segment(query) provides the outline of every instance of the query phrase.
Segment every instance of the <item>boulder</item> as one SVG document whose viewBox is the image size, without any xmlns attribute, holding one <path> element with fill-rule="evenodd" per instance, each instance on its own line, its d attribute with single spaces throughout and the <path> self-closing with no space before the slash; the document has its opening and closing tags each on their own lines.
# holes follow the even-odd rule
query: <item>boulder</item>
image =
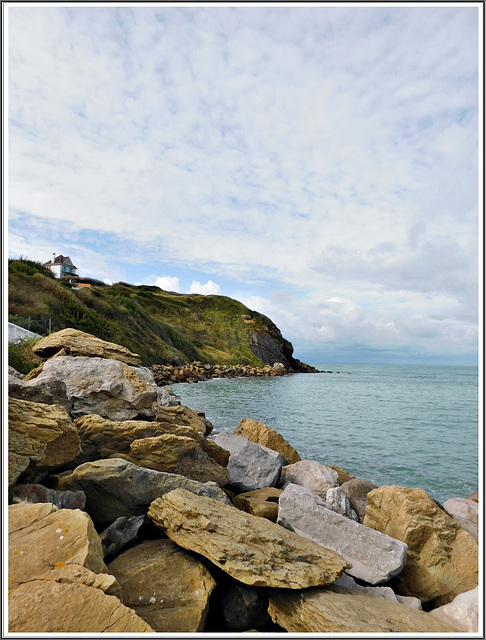
<svg viewBox="0 0 486 640">
<path fill-rule="evenodd" d="M 257 517 L 264 517 L 276 523 L 278 515 L 278 499 L 283 490 L 271 487 L 268 487 L 249 492 L 242 493 L 233 497 L 232 502 L 238 508 Z"/>
<path fill-rule="evenodd" d="M 8 372 L 9 380 L 10 382 L 10 377 L 20 380 L 22 380 L 24 376 L 23 375 L 23 374 L 16 370 L 13 366 L 9 365 L 8 366 Z"/>
<path fill-rule="evenodd" d="M 231 453 L 228 464 L 229 478 L 229 484 L 245 492 L 265 487 L 275 487 L 279 479 L 281 470 L 285 462 L 285 458 L 273 450 L 250 441 L 243 437 L 221 432 L 214 436 L 214 442 Z"/>
<path fill-rule="evenodd" d="M 477 633 L 479 630 L 479 586 L 469 591 L 457 595 L 451 602 L 430 611 L 430 615 L 452 626 L 461 632 L 472 633 Z"/>
<path fill-rule="evenodd" d="M 369 492 L 377 488 L 377 485 L 366 479 L 360 478 L 353 478 L 341 484 L 341 487 L 348 497 L 351 506 L 358 516 L 359 522 L 363 523 Z"/>
<path fill-rule="evenodd" d="M 145 541 L 119 555 L 108 567 L 121 586 L 121 601 L 132 609 L 156 631 L 166 633 L 195 632 L 203 630 L 208 610 L 209 597 L 216 584 L 206 567 L 197 559 L 167 539 Z"/>
<path fill-rule="evenodd" d="M 227 576 L 227 579 L 223 586 L 221 600 L 218 604 L 218 607 L 221 612 L 225 622 L 226 629 L 235 632 L 242 632 L 249 631 L 253 629 L 266 630 L 273 624 L 268 613 L 268 597 L 265 591 L 256 587 L 252 587 L 244 584 Z"/>
<path fill-rule="evenodd" d="M 155 471 L 141 467 L 122 459 L 114 458 L 82 464 L 69 475 L 58 478 L 58 489 L 82 490 L 86 495 L 86 509 L 97 526 L 105 528 L 121 516 L 144 515 L 153 500 L 176 488 L 182 488 L 228 504 L 229 500 L 217 484 L 210 482 L 202 484 L 179 475 Z"/>
<path fill-rule="evenodd" d="M 213 427 L 210 421 L 206 419 L 204 412 L 192 410 L 182 404 L 177 406 L 160 406 L 158 412 L 157 421 L 174 425 L 189 427 L 195 432 L 205 435 L 209 435 L 212 431 Z"/>
<path fill-rule="evenodd" d="M 136 440 L 170 434 L 192 438 L 208 456 L 220 465 L 227 466 L 229 456 L 228 452 L 206 437 L 203 432 L 205 428 L 203 423 L 196 413 L 185 407 L 177 407 L 178 412 L 164 412 L 164 420 L 152 421 L 133 420 L 121 421 L 112 421 L 95 414 L 81 416 L 74 421 L 82 443 L 83 452 L 77 459 L 81 463 L 111 456 L 115 456 L 119 453 L 128 454 L 132 443 Z M 181 414 L 187 421 L 187 425 L 178 424 Z"/>
<path fill-rule="evenodd" d="M 118 455 L 136 464 L 154 470 L 178 474 L 204 483 L 209 481 L 214 482 L 221 486 L 228 484 L 230 475 L 228 469 L 220 465 L 204 452 L 193 437 L 182 436 L 171 434 L 164 434 L 157 436 L 133 441 L 130 446 L 130 452 L 128 456 Z"/>
<path fill-rule="evenodd" d="M 329 509 L 326 502 L 307 489 L 298 485 L 288 485 L 280 497 L 279 502 L 277 523 L 338 553 L 352 566 L 346 571 L 351 575 L 372 585 L 380 584 L 400 572 L 405 564 L 407 552 L 406 544 L 373 530 Z"/>
<path fill-rule="evenodd" d="M 284 488 L 290 484 L 295 484 L 306 488 L 316 494 L 325 499 L 329 488 L 338 486 L 337 478 L 338 474 L 329 467 L 325 466 L 314 460 L 304 460 L 285 466 L 282 470 L 279 485 L 279 487 Z"/>
<path fill-rule="evenodd" d="M 472 492 L 467 498 L 467 499 L 475 502 L 479 502 L 479 497 L 477 492 Z"/>
<path fill-rule="evenodd" d="M 412 489 L 396 486 L 385 486 L 374 490 L 368 494 L 368 503 L 364 520 L 365 525 L 403 542 L 409 546 L 406 565 L 396 579 L 404 595 L 410 595 L 418 598 L 433 608 L 449 602 L 458 594 L 475 588 L 478 583 L 478 545 L 472 536 L 463 529 L 421 489 Z"/>
<path fill-rule="evenodd" d="M 60 491 L 48 488 L 39 484 L 20 484 L 14 486 L 11 490 L 11 503 L 16 504 L 22 502 L 33 503 L 49 503 L 53 504 L 60 509 L 78 509 L 83 510 L 86 502 L 86 497 L 83 491 Z"/>
<path fill-rule="evenodd" d="M 120 361 L 96 357 L 78 356 L 80 357 L 58 356 L 45 362 L 42 370 L 36 378 L 38 385 L 42 382 L 49 385 L 53 381 L 63 381 L 66 386 L 67 397 L 71 407 L 71 417 L 76 418 L 82 415 L 94 413 L 113 420 L 128 420 L 136 417 L 157 418 L 159 406 L 159 389 L 155 384 L 152 373 L 146 367 L 134 367 Z"/>
<path fill-rule="evenodd" d="M 246 438 L 251 441 L 280 453 L 286 460 L 286 464 L 292 464 L 301 460 L 298 453 L 278 432 L 262 423 L 252 419 L 241 419 L 237 428 L 233 431 L 233 435 L 241 436 Z"/>
<path fill-rule="evenodd" d="M 333 465 L 329 465 L 329 467 L 338 473 L 338 482 L 340 486 L 345 482 L 351 480 L 355 477 L 354 476 L 345 470 L 340 467 Z"/>
<path fill-rule="evenodd" d="M 50 358 L 62 351 L 69 356 L 79 356 L 98 357 L 120 361 L 130 365 L 141 365 L 141 356 L 131 352 L 126 348 L 120 345 L 102 340 L 90 334 L 71 328 L 67 328 L 51 334 L 39 340 L 33 347 L 33 352 L 38 356 L 45 359 Z"/>
<path fill-rule="evenodd" d="M 9 486 L 13 485 L 22 474 L 26 481 L 36 481 L 46 476 L 48 471 L 73 460 L 80 450 L 80 440 L 76 429 L 67 413 L 62 407 L 55 405 L 50 405 L 9 398 L 8 405 L 8 442 Z"/>
<path fill-rule="evenodd" d="M 291 633 L 331 633 L 348 634 L 352 633 L 383 634 L 402 632 L 406 634 L 431 633 L 439 634 L 454 633 L 456 629 L 422 611 L 415 610 L 379 597 L 332 585 L 328 587 L 295 592 L 273 589 L 269 592 L 269 612 L 273 621 Z"/>
<path fill-rule="evenodd" d="M 8 522 L 9 534 L 9 632 L 14 633 L 54 633 L 145 632 L 153 630 L 114 596 L 119 590 L 116 579 L 108 573 L 104 563 L 101 542 L 88 515 L 80 510 L 63 509 L 59 510 L 53 505 L 46 503 L 33 504 L 21 503 L 9 506 Z"/>
<path fill-rule="evenodd" d="M 100 538 L 103 548 L 104 560 L 112 559 L 117 555 L 126 547 L 140 541 L 138 536 L 139 531 L 143 524 L 145 519 L 144 515 L 138 516 L 129 516 L 131 517 L 122 516 L 118 518 L 110 525 L 100 533 Z"/>
<path fill-rule="evenodd" d="M 281 376 L 285 374 L 286 373 L 286 369 L 283 363 L 279 362 L 273 363 L 271 375 L 274 376 Z"/>
<path fill-rule="evenodd" d="M 405 604 L 415 609 L 422 610 L 421 601 L 415 598 L 410 598 L 396 595 L 390 586 L 379 586 L 375 587 L 369 586 L 364 586 L 359 584 L 349 575 L 345 573 L 333 583 L 335 586 L 339 586 L 354 591 L 358 591 L 363 593 L 367 593 L 374 596 L 381 597 L 392 602 L 401 604 Z"/>
<path fill-rule="evenodd" d="M 447 500 L 443 505 L 443 507 L 447 512 L 457 523 L 460 526 L 473 536 L 477 542 L 478 540 L 478 531 L 479 509 L 479 505 L 477 501 L 457 497 Z"/>
<path fill-rule="evenodd" d="M 67 394 L 67 390 L 64 381 L 58 380 L 35 379 L 28 381 L 23 380 L 9 375 L 8 384 L 8 397 L 39 403 L 61 405 L 69 414 L 72 407 Z"/>
<path fill-rule="evenodd" d="M 183 548 L 196 552 L 239 581 L 252 586 L 274 586 L 295 589 L 328 584 L 338 578 L 349 565 L 339 554 L 289 531 L 266 519 L 253 516 L 237 509 L 178 488 L 155 500 L 150 506 L 148 514 L 155 524 L 164 530 L 170 539 Z"/>
<path fill-rule="evenodd" d="M 359 520 L 356 512 L 352 509 L 347 495 L 341 487 L 332 487 L 327 490 L 326 497 L 326 501 L 334 511 L 355 521 Z"/>
</svg>

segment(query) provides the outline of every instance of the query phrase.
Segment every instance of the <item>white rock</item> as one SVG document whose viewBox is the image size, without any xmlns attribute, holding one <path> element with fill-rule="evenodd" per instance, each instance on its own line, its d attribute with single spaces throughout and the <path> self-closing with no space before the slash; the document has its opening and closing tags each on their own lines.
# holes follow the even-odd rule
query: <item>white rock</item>
<svg viewBox="0 0 486 640">
<path fill-rule="evenodd" d="M 432 610 L 429 614 L 447 623 L 459 631 L 468 632 L 478 632 L 479 596 L 479 586 L 474 589 L 457 595 L 451 602 L 447 604 Z"/>
<path fill-rule="evenodd" d="M 314 493 L 325 499 L 329 488 L 338 487 L 338 473 L 329 467 L 325 466 L 314 460 L 301 460 L 301 461 L 285 466 L 282 470 L 279 486 L 283 488 L 290 484 L 300 485 L 308 489 Z"/>
</svg>

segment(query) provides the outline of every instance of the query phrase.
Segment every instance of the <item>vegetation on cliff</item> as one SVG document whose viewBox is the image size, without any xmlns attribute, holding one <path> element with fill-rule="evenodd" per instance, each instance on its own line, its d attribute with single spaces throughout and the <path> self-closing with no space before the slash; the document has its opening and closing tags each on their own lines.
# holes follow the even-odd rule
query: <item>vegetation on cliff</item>
<svg viewBox="0 0 486 640">
<path fill-rule="evenodd" d="M 51 332 L 70 327 L 84 331 L 102 339 L 120 344 L 141 355 L 144 366 L 156 364 L 181 364 L 196 361 L 219 364 L 244 364 L 259 366 L 281 361 L 290 369 L 298 371 L 302 364 L 292 357 L 293 346 L 284 339 L 275 324 L 265 316 L 249 309 L 236 300 L 220 295 L 180 294 L 164 291 L 155 286 L 136 286 L 121 282 L 111 285 L 92 280 L 90 288 L 75 289 L 66 282 L 56 279 L 50 271 L 34 261 L 19 258 L 9 260 L 9 321 L 25 326 L 25 320 L 31 317 L 31 329 L 36 331 L 34 320 L 51 318 Z"/>
</svg>

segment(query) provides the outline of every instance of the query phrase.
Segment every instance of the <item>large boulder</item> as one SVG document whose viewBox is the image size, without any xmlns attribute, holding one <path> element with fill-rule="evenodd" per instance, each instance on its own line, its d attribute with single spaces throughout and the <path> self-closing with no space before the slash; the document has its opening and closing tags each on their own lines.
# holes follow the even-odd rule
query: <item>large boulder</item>
<svg viewBox="0 0 486 640">
<path fill-rule="evenodd" d="M 128 420 L 136 417 L 157 418 L 159 406 L 159 390 L 149 369 L 142 367 L 134 367 L 118 360 L 112 360 L 99 357 L 78 356 L 80 357 L 58 356 L 45 362 L 42 370 L 35 379 L 37 384 L 43 383 L 50 384 L 52 380 L 65 382 L 67 397 L 71 407 L 71 417 L 76 418 L 82 415 L 94 413 L 113 420 Z"/>
<path fill-rule="evenodd" d="M 130 365 L 141 365 L 141 356 L 131 352 L 126 348 L 120 345 L 102 340 L 90 334 L 71 328 L 67 328 L 51 334 L 41 339 L 33 346 L 33 350 L 36 355 L 47 360 L 62 351 L 63 355 L 74 356 L 103 357 L 101 358 L 112 359 L 120 361 Z"/>
<path fill-rule="evenodd" d="M 449 603 L 432 610 L 429 614 L 449 624 L 462 632 L 471 633 L 477 633 L 479 630 L 479 587 L 458 595 Z"/>
<path fill-rule="evenodd" d="M 126 606 L 131 608 L 157 632 L 195 632 L 203 630 L 208 610 L 209 597 L 216 584 L 206 567 L 196 558 L 180 548 L 168 539 L 144 541 L 119 555 L 108 567 L 121 586 L 121 600 Z"/>
<path fill-rule="evenodd" d="M 432 633 L 437 634 L 454 633 L 456 629 L 422 611 L 412 609 L 404 605 L 389 601 L 383 598 L 332 585 L 321 589 L 309 589 L 296 592 L 272 589 L 269 596 L 269 612 L 275 623 L 292 633 L 337 633 L 347 635 L 353 633 L 378 634 L 400 633 L 405 634 Z"/>
<path fill-rule="evenodd" d="M 458 497 L 447 500 L 443 505 L 443 507 L 452 518 L 464 529 L 474 537 L 477 542 L 478 539 L 479 505 L 477 501 Z"/>
<path fill-rule="evenodd" d="M 192 410 L 182 404 L 177 406 L 160 406 L 158 412 L 157 421 L 163 423 L 168 423 L 171 425 L 176 425 L 188 427 L 194 431 L 203 435 L 208 435 L 212 432 L 213 427 L 210 421 L 206 419 L 204 412 Z"/>
<path fill-rule="evenodd" d="M 153 630 L 147 624 L 121 603 L 115 595 L 120 592 L 115 577 L 109 574 L 104 563 L 101 542 L 88 515 L 80 510 L 58 509 L 52 504 L 32 504 L 22 503 L 9 506 L 8 522 L 9 534 L 9 631 L 16 633 L 54 633 L 145 632 Z"/>
<path fill-rule="evenodd" d="M 56 404 L 62 406 L 69 414 L 71 410 L 71 403 L 67 395 L 67 390 L 64 381 L 60 380 L 34 379 L 29 381 L 25 381 L 21 378 L 15 377 L 9 374 L 8 383 L 8 397 L 39 403 L 48 404 Z"/>
<path fill-rule="evenodd" d="M 78 433 L 69 416 L 62 407 L 9 398 L 8 405 L 8 442 L 9 486 L 13 485 L 21 475 L 28 481 L 36 481 L 43 478 L 51 470 L 73 460 L 80 450 L 80 441 Z"/>
<path fill-rule="evenodd" d="M 353 566 L 346 571 L 351 575 L 370 584 L 375 585 L 386 581 L 401 571 L 406 562 L 407 548 L 406 544 L 373 530 L 329 509 L 327 503 L 314 493 L 298 485 L 288 485 L 279 498 L 278 517 L 277 523 L 338 553 Z"/>
<path fill-rule="evenodd" d="M 290 484 L 295 484 L 306 488 L 316 494 L 325 499 L 329 488 L 338 487 L 338 476 L 337 472 L 326 466 L 314 460 L 303 460 L 283 467 L 280 478 L 279 487 L 284 488 Z"/>
<path fill-rule="evenodd" d="M 58 489 L 81 490 L 86 494 L 86 509 L 97 526 L 105 528 L 121 516 L 144 515 L 153 500 L 174 489 L 181 488 L 229 504 L 229 499 L 216 483 L 200 483 L 180 475 L 160 472 L 138 466 L 119 457 L 82 464 L 70 474 L 58 478 Z"/>
<path fill-rule="evenodd" d="M 349 565 L 339 554 L 289 531 L 266 519 L 253 516 L 237 509 L 181 489 L 177 489 L 154 501 L 150 506 L 148 514 L 155 524 L 164 530 L 170 539 L 180 546 L 203 556 L 234 578 L 246 584 L 256 586 L 274 586 L 295 589 L 328 584 L 336 580 Z"/>
<path fill-rule="evenodd" d="M 358 516 L 359 522 L 363 523 L 368 499 L 368 493 L 377 488 L 377 485 L 366 479 L 362 478 L 352 478 L 346 481 L 341 484 L 341 488 L 346 494 L 351 506 Z"/>
<path fill-rule="evenodd" d="M 286 460 L 286 464 L 292 464 L 301 460 L 297 451 L 276 431 L 272 428 L 262 423 L 252 419 L 241 419 L 237 427 L 232 434 L 244 437 L 251 441 L 271 449 L 283 455 Z"/>
<path fill-rule="evenodd" d="M 214 442 L 231 453 L 228 464 L 229 478 L 229 484 L 245 492 L 267 487 L 275 487 L 279 479 L 281 470 L 285 462 L 285 457 L 273 450 L 255 443 L 243 437 L 221 432 L 214 436 Z"/>
<path fill-rule="evenodd" d="M 478 545 L 472 536 L 463 529 L 421 489 L 413 489 L 397 486 L 384 486 L 369 492 L 364 524 L 369 527 L 402 541 L 408 545 L 407 563 L 401 573 L 397 576 L 397 580 L 404 594 L 414 596 L 434 607 L 450 602 L 458 594 L 475 588 L 478 583 Z"/>
</svg>

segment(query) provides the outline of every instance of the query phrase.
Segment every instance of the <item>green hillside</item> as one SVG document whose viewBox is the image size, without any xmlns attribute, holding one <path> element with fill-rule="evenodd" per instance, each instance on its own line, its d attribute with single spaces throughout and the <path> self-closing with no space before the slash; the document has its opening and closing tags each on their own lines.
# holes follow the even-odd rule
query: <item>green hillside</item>
<svg viewBox="0 0 486 640">
<path fill-rule="evenodd" d="M 51 272 L 38 263 L 20 258 L 9 260 L 9 321 L 25 326 L 29 316 L 31 330 L 42 332 L 41 320 L 51 319 L 51 332 L 70 327 L 90 333 L 102 339 L 120 344 L 141 355 L 144 366 L 156 364 L 182 364 L 198 360 L 215 364 L 247 364 L 258 366 L 281 361 L 292 370 L 298 371 L 301 364 L 292 357 L 292 345 L 284 339 L 275 324 L 265 316 L 250 310 L 239 302 L 225 296 L 169 293 L 154 286 L 136 286 L 121 282 L 110 286 L 93 279 L 91 288 L 74 289 L 68 284 L 55 278 Z"/>
</svg>

